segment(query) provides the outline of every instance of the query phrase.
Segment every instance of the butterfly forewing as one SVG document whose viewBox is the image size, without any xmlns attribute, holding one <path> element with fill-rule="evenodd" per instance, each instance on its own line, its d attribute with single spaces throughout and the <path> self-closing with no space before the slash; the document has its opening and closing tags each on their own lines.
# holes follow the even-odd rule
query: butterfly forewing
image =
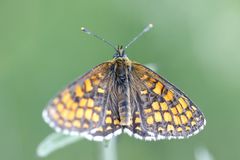
<svg viewBox="0 0 240 160">
<path fill-rule="evenodd" d="M 89 72 L 72 83 L 66 88 L 57 95 L 54 99 L 50 101 L 47 107 L 43 112 L 43 116 L 46 122 L 57 131 L 60 131 L 66 134 L 79 134 L 83 133 L 88 136 L 96 132 L 96 134 L 100 135 L 100 131 L 102 131 L 108 127 L 104 124 L 109 122 L 109 117 L 111 117 L 109 110 L 105 107 L 108 102 L 107 98 L 109 95 L 109 86 L 108 88 L 109 80 L 108 73 L 110 62 L 106 62 L 96 67 Z M 109 115 L 107 119 L 105 118 L 106 114 Z M 94 132 L 91 130 L 95 130 Z"/>
<path fill-rule="evenodd" d="M 137 133 L 137 137 L 143 138 L 147 140 L 163 139 L 180 138 L 188 137 L 196 133 L 204 127 L 205 121 L 204 117 L 202 113 L 190 99 L 182 92 L 169 82 L 151 70 L 141 64 L 133 63 L 132 66 L 133 69 L 132 74 L 132 88 L 136 98 L 132 105 L 135 107 L 138 114 L 133 114 L 133 126 L 138 126 L 132 129 L 133 133 Z M 141 122 L 138 124 L 139 120 Z M 140 123 L 140 127 L 138 127 Z"/>
</svg>

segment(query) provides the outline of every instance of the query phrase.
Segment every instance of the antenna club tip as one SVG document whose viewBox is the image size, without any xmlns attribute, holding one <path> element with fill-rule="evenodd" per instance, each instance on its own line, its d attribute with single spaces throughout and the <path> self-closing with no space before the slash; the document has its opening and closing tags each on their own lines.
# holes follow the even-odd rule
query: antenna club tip
<svg viewBox="0 0 240 160">
<path fill-rule="evenodd" d="M 81 27 L 81 31 L 85 31 L 85 27 Z"/>
<path fill-rule="evenodd" d="M 88 34 L 91 34 L 91 32 L 87 29 L 85 27 L 81 27 L 81 31 L 82 31 Z"/>
<path fill-rule="evenodd" d="M 149 28 L 152 28 L 153 26 L 153 24 L 151 22 L 149 25 Z"/>
</svg>

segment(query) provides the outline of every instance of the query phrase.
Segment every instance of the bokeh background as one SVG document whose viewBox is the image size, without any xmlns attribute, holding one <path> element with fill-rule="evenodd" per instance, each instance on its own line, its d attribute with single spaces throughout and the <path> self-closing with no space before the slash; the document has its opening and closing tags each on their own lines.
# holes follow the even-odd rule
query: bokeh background
<svg viewBox="0 0 240 160">
<path fill-rule="evenodd" d="M 149 23 L 153 23 L 155 27 L 136 42 L 127 51 L 129 58 L 144 64 L 153 63 L 157 65 L 159 73 L 187 93 L 203 111 L 207 119 L 207 125 L 201 133 L 187 140 L 179 140 L 148 142 L 137 140 L 124 134 L 120 136 L 117 141 L 118 160 L 129 159 L 143 160 L 147 159 L 182 160 L 191 160 L 196 159 L 195 154 L 199 147 L 207 150 L 213 159 L 221 160 L 230 159 L 240 159 L 239 147 L 240 143 L 239 135 L 240 131 L 240 107 L 238 102 L 240 95 L 240 1 L 234 0 L 205 0 L 197 1 L 185 0 L 181 1 L 175 0 L 155 0 L 151 1 L 139 0 L 127 0 L 81 1 L 71 0 L 67 1 L 57 0 L 0 0 L 0 127 L 0 160 L 27 160 L 40 159 L 36 154 L 37 145 L 52 131 L 42 120 L 41 113 L 48 100 L 67 84 L 99 63 L 111 59 L 114 52 L 112 48 L 80 31 L 81 26 L 85 26 L 116 44 L 126 44 Z M 62 149 L 48 156 L 46 160 L 80 159 L 95 160 L 100 158 L 99 143 L 83 140 Z"/>
</svg>

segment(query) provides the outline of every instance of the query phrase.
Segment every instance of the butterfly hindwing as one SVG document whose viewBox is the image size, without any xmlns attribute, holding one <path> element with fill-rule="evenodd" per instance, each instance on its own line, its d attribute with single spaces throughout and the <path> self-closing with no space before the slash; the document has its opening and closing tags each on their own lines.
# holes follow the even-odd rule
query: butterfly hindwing
<svg viewBox="0 0 240 160">
<path fill-rule="evenodd" d="M 43 112 L 43 116 L 46 122 L 57 131 L 62 132 L 66 134 L 88 134 L 93 129 L 99 128 L 105 121 L 106 109 L 107 98 L 109 93 L 108 88 L 108 83 L 109 79 L 107 74 L 110 64 L 107 62 L 96 67 L 69 85 L 62 91 L 52 100 L 49 103 L 47 107 Z"/>
<path fill-rule="evenodd" d="M 206 122 L 202 113 L 190 99 L 182 92 L 169 82 L 151 70 L 140 64 L 134 63 L 132 64 L 133 70 L 132 75 L 134 80 L 134 84 L 137 83 L 137 87 L 132 88 L 139 88 L 132 91 L 139 97 L 138 100 L 139 105 L 133 104 L 139 111 L 142 129 L 146 132 L 144 135 L 139 135 L 147 140 L 158 139 L 185 138 L 195 134 L 202 129 Z M 133 117 L 133 123 L 137 123 L 134 120 L 137 117 Z"/>
<path fill-rule="evenodd" d="M 107 107 L 105 114 L 103 117 L 105 117 L 103 121 L 100 126 L 96 128 L 91 130 L 86 136 L 89 140 L 90 139 L 97 141 L 108 140 L 112 138 L 114 136 L 116 136 L 122 133 L 122 126 L 120 125 L 119 116 L 117 115 L 115 115 L 114 111 L 113 113 L 111 107 Z"/>
</svg>

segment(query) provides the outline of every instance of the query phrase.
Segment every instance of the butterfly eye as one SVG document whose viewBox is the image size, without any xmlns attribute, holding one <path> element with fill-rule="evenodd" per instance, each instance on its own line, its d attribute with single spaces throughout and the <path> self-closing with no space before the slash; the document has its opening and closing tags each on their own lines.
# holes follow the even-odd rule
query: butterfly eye
<svg viewBox="0 0 240 160">
<path fill-rule="evenodd" d="M 122 56 L 123 58 L 127 58 L 127 56 L 124 52 Z"/>
<path fill-rule="evenodd" d="M 115 53 L 113 56 L 114 59 L 119 57 L 119 53 Z"/>
<path fill-rule="evenodd" d="M 118 52 L 113 55 L 113 57 L 114 59 L 119 58 L 127 58 L 127 56 L 124 52 L 124 50 L 122 53 L 118 53 Z"/>
</svg>

